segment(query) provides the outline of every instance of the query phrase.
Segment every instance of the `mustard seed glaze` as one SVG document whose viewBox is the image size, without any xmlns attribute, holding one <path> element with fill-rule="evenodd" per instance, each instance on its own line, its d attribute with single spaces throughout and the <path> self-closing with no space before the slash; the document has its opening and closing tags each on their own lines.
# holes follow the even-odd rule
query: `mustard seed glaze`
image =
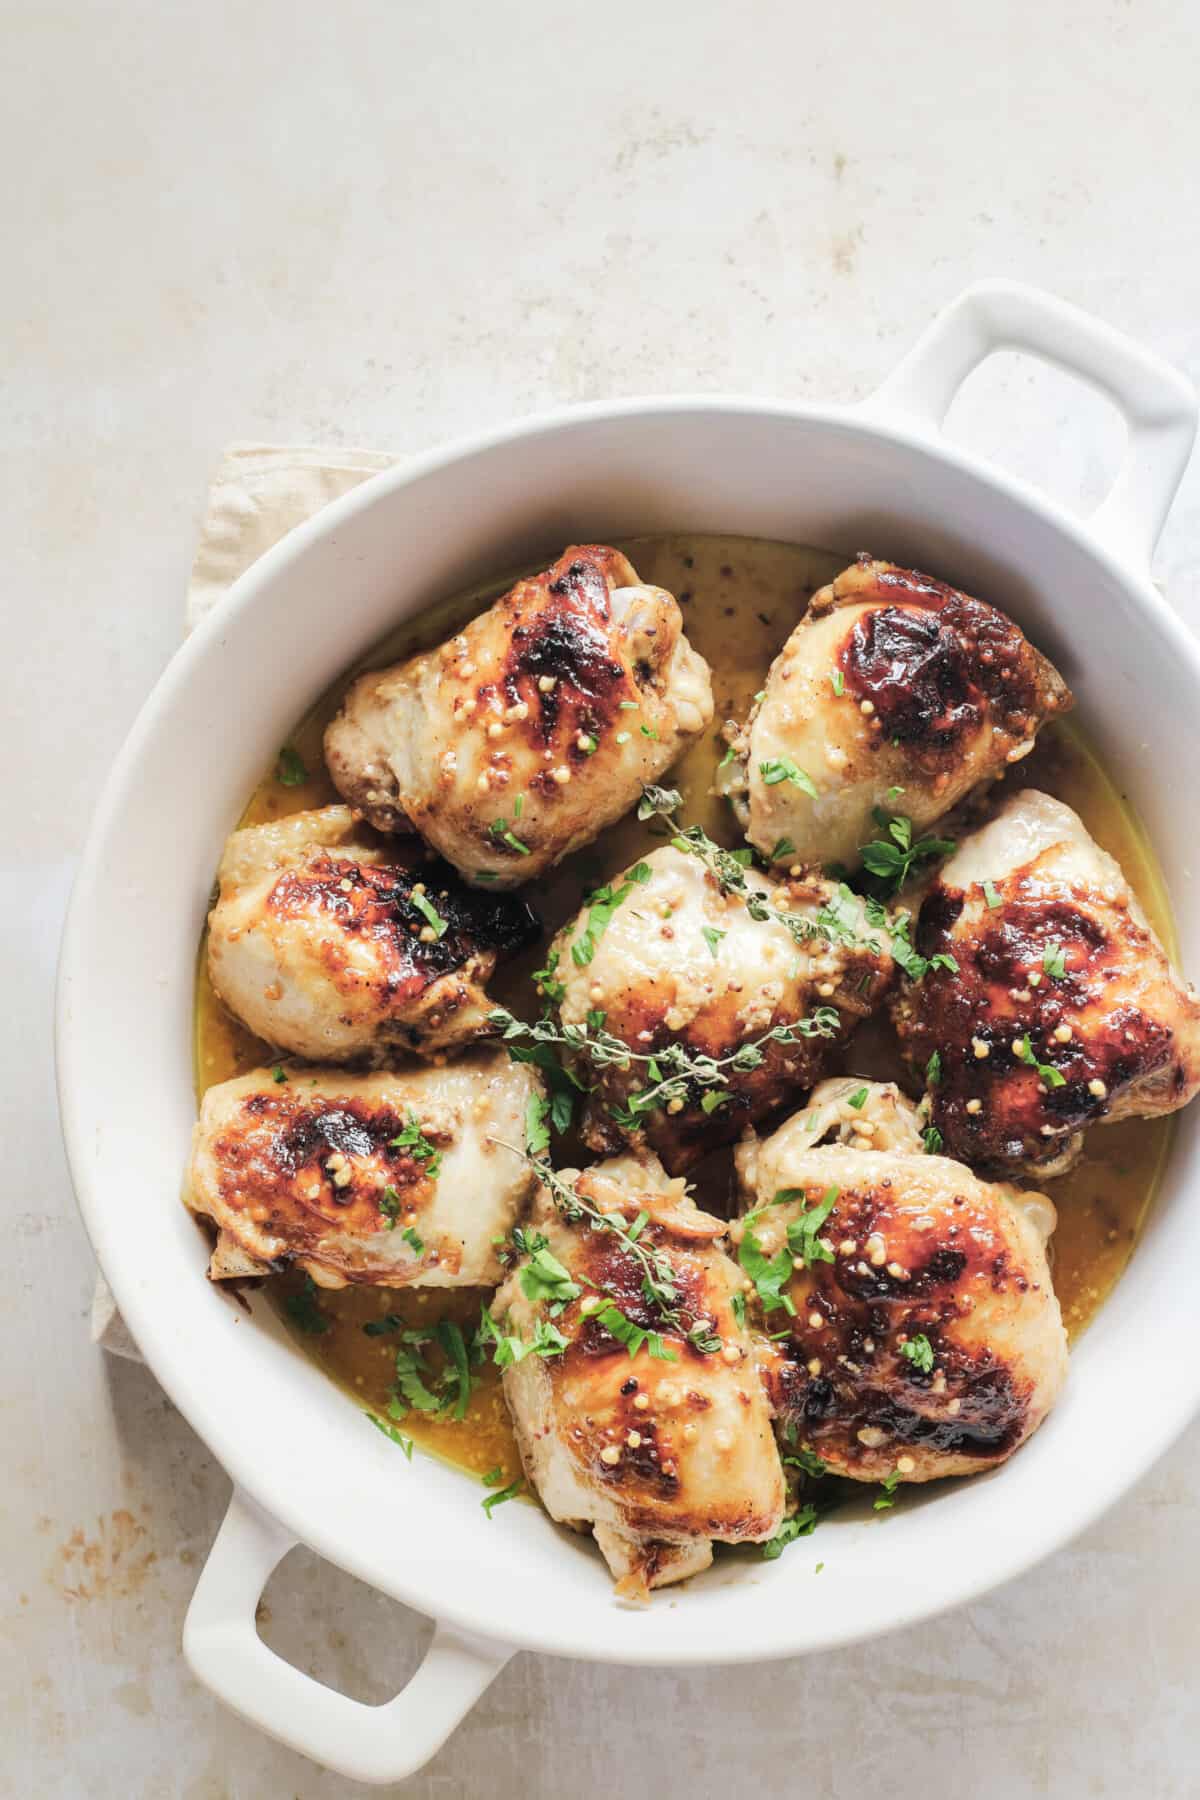
<svg viewBox="0 0 1200 1800">
<path fill-rule="evenodd" d="M 745 716 L 771 662 L 816 590 L 830 582 L 846 560 L 823 551 L 752 539 L 678 534 L 622 543 L 642 579 L 678 596 L 688 637 L 712 667 L 716 707 L 712 732 L 691 748 L 669 778 L 685 795 L 685 816 L 728 847 L 740 842 L 727 806 L 706 792 L 725 746 L 719 734 L 723 719 Z M 1152 1198 L 1173 1125 L 1169 1120 L 1127 1121 L 1094 1131 L 1080 1162 L 1070 1174 L 1047 1184 L 1060 1219 L 1053 1243 L 1055 1286 L 1072 1336 L 1088 1323 L 1121 1273 Z M 396 1337 L 362 1329 L 393 1315 L 405 1328 L 430 1330 L 439 1319 L 453 1320 L 469 1336 L 489 1295 L 485 1290 L 399 1290 L 354 1286 L 318 1296 L 323 1330 L 305 1333 L 283 1314 L 296 1342 L 362 1406 L 383 1415 L 394 1376 Z M 1076 810 L 1094 837 L 1120 861 L 1160 937 L 1171 946 L 1170 916 L 1149 848 L 1118 794 L 1074 728 L 1055 723 L 1045 729 L 1014 781 L 1047 789 Z M 494 1471 L 511 1482 L 521 1471 L 497 1375 L 490 1362 L 477 1373 L 466 1417 L 460 1423 L 411 1412 L 400 1428 L 425 1449 L 477 1474 Z M 587 888 L 630 865 L 649 845 L 645 827 L 629 816 L 537 884 L 535 902 L 548 937 L 572 916 Z M 354 671 L 343 674 L 297 727 L 290 740 L 308 773 L 289 787 L 269 775 L 251 796 L 242 824 L 261 823 L 337 799 L 321 760 L 321 737 Z M 273 1053 L 227 1014 L 209 985 L 202 948 L 196 979 L 197 1091 L 274 1060 Z M 513 583 L 509 572 L 481 591 L 449 601 L 379 645 L 363 666 L 378 666 L 443 640 Z M 874 1020 L 858 1032 L 845 1066 L 882 1079 L 898 1079 L 899 1061 L 891 1034 Z M 492 983 L 499 1000 L 528 1017 L 539 1011 L 530 977 L 544 956 L 544 940 L 518 954 Z M 724 1212 L 729 1190 L 728 1156 L 697 1171 L 699 1203 Z M 267 1282 L 267 1295 L 278 1310 L 303 1287 L 302 1277 L 290 1271 Z M 995 1407 L 983 1429 L 1004 1430 Z M 869 1317 L 869 1295 L 855 1301 Z"/>
</svg>

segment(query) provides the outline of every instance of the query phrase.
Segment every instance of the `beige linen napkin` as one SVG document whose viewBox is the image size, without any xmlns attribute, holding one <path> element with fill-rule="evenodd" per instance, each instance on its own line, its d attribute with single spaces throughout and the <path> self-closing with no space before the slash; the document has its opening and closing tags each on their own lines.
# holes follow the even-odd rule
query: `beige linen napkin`
<svg viewBox="0 0 1200 1800">
<path fill-rule="evenodd" d="M 217 606 L 239 576 L 292 529 L 376 473 L 395 465 L 398 457 L 370 451 L 237 444 L 225 451 L 212 483 L 185 600 L 185 631 Z M 140 1360 L 139 1352 L 118 1311 L 104 1277 L 98 1273 L 92 1302 L 91 1329 L 92 1339 L 110 1353 Z"/>
</svg>

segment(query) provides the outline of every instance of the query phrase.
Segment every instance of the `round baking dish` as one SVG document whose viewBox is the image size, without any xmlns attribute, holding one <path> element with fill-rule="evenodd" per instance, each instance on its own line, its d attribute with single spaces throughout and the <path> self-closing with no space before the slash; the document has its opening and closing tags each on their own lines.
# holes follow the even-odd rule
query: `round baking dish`
<svg viewBox="0 0 1200 1800">
<path fill-rule="evenodd" d="M 835 1517 L 822 1527 L 823 1578 L 814 1584 L 809 1560 L 731 1558 L 644 1611 L 616 1605 L 599 1557 L 532 1507 L 510 1507 L 489 1521 L 470 1478 L 425 1457 L 408 1464 L 291 1345 L 264 1303 L 244 1314 L 205 1282 L 206 1245 L 176 1197 L 195 1112 L 190 1048 L 195 950 L 222 841 L 292 721 L 332 676 L 403 618 L 495 571 L 575 542 L 685 529 L 747 534 L 908 559 L 1001 604 L 1068 675 L 1087 725 L 1153 838 L 1174 902 L 1184 968 L 1200 968 L 1200 894 L 1192 877 L 1194 830 L 1179 793 L 1192 764 L 1200 705 L 1200 650 L 1148 581 L 1148 559 L 1192 447 L 1197 404 L 1183 377 L 1096 321 L 1035 291 L 996 281 L 973 288 L 945 311 L 873 399 L 850 410 L 718 397 L 632 400 L 548 414 L 459 443 L 376 478 L 296 531 L 251 569 L 173 659 L 137 720 L 99 804 L 72 900 L 60 967 L 58 1050 L 62 1119 L 80 1206 L 100 1263 L 148 1365 L 232 1477 L 235 1495 L 188 1614 L 184 1645 L 194 1671 L 244 1716 L 328 1766 L 363 1781 L 396 1781 L 431 1755 L 516 1648 L 645 1665 L 780 1658 L 893 1630 L 978 1595 L 1051 1552 L 1129 1489 L 1200 1406 L 1192 1299 L 1178 1272 L 1200 1254 L 1196 1113 L 1183 1115 L 1153 1217 L 1118 1288 L 1074 1353 L 1071 1380 L 1055 1414 L 1003 1474 L 918 1495 L 886 1520 Z M 1028 350 L 1101 387 L 1127 417 L 1126 459 L 1106 502 L 1085 522 L 942 439 L 938 426 L 964 377 L 1000 348 Z M 406 1690 L 385 1707 L 367 1708 L 319 1685 L 269 1652 L 254 1630 L 255 1605 L 270 1571 L 296 1540 L 439 1621 L 427 1659 Z"/>
</svg>

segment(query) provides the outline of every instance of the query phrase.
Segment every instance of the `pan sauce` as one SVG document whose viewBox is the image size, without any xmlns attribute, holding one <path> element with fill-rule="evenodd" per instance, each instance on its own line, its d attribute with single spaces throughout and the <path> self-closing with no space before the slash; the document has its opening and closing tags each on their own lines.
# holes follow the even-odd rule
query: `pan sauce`
<svg viewBox="0 0 1200 1800">
<path fill-rule="evenodd" d="M 684 816 L 730 847 L 739 842 L 729 809 L 706 792 L 724 746 L 717 734 L 724 719 L 742 715 L 812 593 L 843 566 L 845 558 L 815 549 L 736 537 L 678 534 L 622 542 L 642 579 L 666 587 L 681 601 L 688 638 L 713 668 L 715 704 L 714 726 L 666 778 L 684 793 Z M 1055 1285 L 1072 1340 L 1088 1325 L 1125 1266 L 1156 1189 L 1174 1122 L 1137 1119 L 1091 1131 L 1083 1158 L 1069 1175 L 1045 1184 L 1059 1211 L 1052 1247 Z M 468 1339 L 488 1294 L 483 1290 L 351 1288 L 318 1296 L 324 1332 L 292 1331 L 298 1343 L 363 1406 L 384 1413 L 394 1373 L 395 1338 L 365 1334 L 361 1326 L 390 1312 L 416 1328 L 446 1317 L 461 1324 Z M 1119 861 L 1160 937 L 1174 947 L 1168 902 L 1149 845 L 1118 791 L 1073 724 L 1054 724 L 1042 732 L 1037 749 L 1015 772 L 1018 785 L 1042 787 L 1075 809 L 1094 838 Z M 490 1363 L 476 1371 L 469 1410 L 462 1422 L 437 1422 L 411 1411 L 400 1429 L 424 1447 L 477 1474 L 497 1469 L 507 1483 L 521 1471 L 496 1373 Z M 529 891 L 549 935 L 575 911 L 585 891 L 631 862 L 647 845 L 646 831 L 631 814 Z M 321 736 L 348 682 L 341 677 L 298 726 L 291 741 L 309 774 L 298 786 L 283 786 L 271 771 L 250 799 L 241 823 L 256 823 L 337 800 L 321 759 Z M 274 1060 L 274 1052 L 229 1017 L 209 986 L 202 945 L 196 996 L 196 1086 L 200 1096 L 209 1086 Z M 512 576 L 440 606 L 384 641 L 364 666 L 379 666 L 442 639 L 507 588 Z M 887 1029 L 874 1020 L 853 1041 L 846 1067 L 879 1078 L 896 1078 L 899 1060 Z M 493 988 L 499 1000 L 529 1017 L 539 1010 L 529 975 L 542 961 L 543 947 L 536 946 L 501 972 Z M 722 1212 L 729 1187 L 729 1155 L 723 1151 L 697 1171 L 698 1198 Z M 268 1297 L 277 1308 L 302 1285 L 298 1275 L 268 1281 Z M 560 1165 L 570 1160 L 570 1146 L 555 1155 Z"/>
</svg>

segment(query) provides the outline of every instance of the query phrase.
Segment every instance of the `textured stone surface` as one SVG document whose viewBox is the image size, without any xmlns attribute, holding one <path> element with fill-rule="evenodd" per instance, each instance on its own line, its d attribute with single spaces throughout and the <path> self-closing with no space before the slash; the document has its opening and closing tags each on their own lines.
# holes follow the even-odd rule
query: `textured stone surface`
<svg viewBox="0 0 1200 1800">
<path fill-rule="evenodd" d="M 0 1792 L 48 1800 L 338 1795 L 348 1789 L 226 1715 L 191 1682 L 178 1653 L 181 1615 L 227 1496 L 227 1482 L 143 1369 L 97 1356 L 86 1332 L 93 1269 L 59 1150 L 50 1065 L 49 990 L 64 893 L 105 768 L 180 632 L 180 607 L 207 477 L 223 444 L 244 437 L 409 449 L 552 403 L 655 389 L 724 388 L 848 400 L 867 393 L 936 308 L 972 277 L 1000 273 L 1033 280 L 1081 302 L 1200 375 L 1191 185 L 1200 139 L 1194 92 L 1196 16 L 1189 4 L 1010 0 L 988 9 L 860 0 L 841 6 L 614 0 L 610 6 L 390 4 L 12 4 L 0 99 L 7 223 L 0 314 L 5 764 L 6 1066 L 0 1105 L 8 1178 L 0 1537 L 6 1629 L 0 1636 Z M 406 1790 L 417 1796 L 704 1796 L 747 1791 L 847 1800 L 854 1795 L 1175 1799 L 1196 1794 L 1200 1441 L 1193 1433 L 1120 1510 L 1035 1574 L 955 1616 L 872 1646 L 758 1671 L 632 1673 L 518 1657 L 440 1758 Z M 1067 497 L 1095 502 L 1120 446 L 1115 422 L 1099 399 L 1016 359 L 996 359 L 956 403 L 951 430 Z M 383 1699 L 414 1661 L 425 1626 L 299 1552 L 271 1586 L 267 1635 L 298 1662 L 364 1698 Z M 1159 574 L 1173 603 L 1200 611 L 1200 465 L 1190 475 L 1160 549 Z"/>
</svg>

